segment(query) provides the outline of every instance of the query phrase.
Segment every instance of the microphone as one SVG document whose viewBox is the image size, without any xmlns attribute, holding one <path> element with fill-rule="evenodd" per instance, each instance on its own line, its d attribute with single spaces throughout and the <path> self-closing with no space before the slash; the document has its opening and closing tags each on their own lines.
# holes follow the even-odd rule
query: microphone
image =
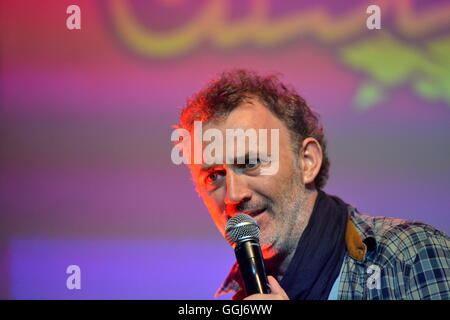
<svg viewBox="0 0 450 320">
<path fill-rule="evenodd" d="M 270 293 L 261 250 L 259 242 L 260 233 L 260 229 L 255 219 L 246 214 L 240 213 L 229 219 L 226 225 L 225 230 L 226 237 L 228 241 L 234 248 L 236 259 L 238 263 L 240 272 L 244 281 L 245 289 L 247 296 L 258 293 L 263 294 Z"/>
</svg>

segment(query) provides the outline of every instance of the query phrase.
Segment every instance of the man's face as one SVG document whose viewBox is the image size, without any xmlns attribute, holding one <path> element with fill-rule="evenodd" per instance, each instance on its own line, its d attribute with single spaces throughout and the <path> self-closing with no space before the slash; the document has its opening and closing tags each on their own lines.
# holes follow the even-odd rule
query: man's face
<svg viewBox="0 0 450 320">
<path fill-rule="evenodd" d="M 247 162 L 243 164 L 231 163 L 225 163 L 226 151 L 224 157 L 220 163 L 191 165 L 191 172 L 198 191 L 205 203 L 219 231 L 224 235 L 224 230 L 228 219 L 240 212 L 248 214 L 254 217 L 261 229 L 260 241 L 264 257 L 268 259 L 284 251 L 290 250 L 297 245 L 298 237 L 303 230 L 309 217 L 304 213 L 305 199 L 305 189 L 302 179 L 301 165 L 292 149 L 292 144 L 289 132 L 284 123 L 275 116 L 257 100 L 253 100 L 244 103 L 232 111 L 225 119 L 216 122 L 211 121 L 203 124 L 203 131 L 210 129 L 218 129 L 225 138 L 227 129 L 255 129 L 257 133 L 262 129 L 267 129 L 268 150 L 263 150 L 271 156 L 270 137 L 271 129 L 279 129 L 279 156 L 271 158 L 279 161 L 277 173 L 270 175 L 261 174 L 265 167 L 274 164 L 258 162 L 254 164 Z M 245 154 L 258 154 L 259 145 L 246 143 L 243 155 L 234 148 L 236 159 L 245 158 Z M 203 149 L 209 143 L 203 142 Z"/>
</svg>

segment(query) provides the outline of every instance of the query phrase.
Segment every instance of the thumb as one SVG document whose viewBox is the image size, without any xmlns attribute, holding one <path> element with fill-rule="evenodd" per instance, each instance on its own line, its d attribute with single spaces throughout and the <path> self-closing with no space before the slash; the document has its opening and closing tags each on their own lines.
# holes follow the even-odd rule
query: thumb
<svg viewBox="0 0 450 320">
<path fill-rule="evenodd" d="M 277 294 L 282 296 L 287 299 L 289 298 L 284 290 L 280 285 L 276 279 L 272 276 L 268 276 L 268 280 L 271 291 L 271 294 Z"/>
</svg>

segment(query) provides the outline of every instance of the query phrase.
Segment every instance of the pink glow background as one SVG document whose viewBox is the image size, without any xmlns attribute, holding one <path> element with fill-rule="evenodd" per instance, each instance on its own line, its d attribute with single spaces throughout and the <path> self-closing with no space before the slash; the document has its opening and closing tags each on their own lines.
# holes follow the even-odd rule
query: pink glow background
<svg viewBox="0 0 450 320">
<path fill-rule="evenodd" d="M 450 229 L 450 106 L 442 102 L 431 102 L 417 97 L 406 87 L 397 89 L 387 101 L 368 111 L 358 111 L 352 104 L 352 98 L 364 76 L 350 70 L 336 58 L 336 48 L 320 45 L 311 40 L 293 41 L 267 50 L 248 45 L 224 52 L 204 44 L 192 52 L 173 59 L 145 59 L 129 51 L 117 37 L 110 23 L 105 1 L 19 1 L 7 0 L 0 3 L 0 151 L 0 298 L 17 299 L 211 299 L 233 261 L 233 252 L 215 229 L 201 201 L 195 193 L 186 168 L 173 165 L 170 159 L 170 132 L 185 99 L 205 84 L 208 79 L 224 69 L 234 67 L 247 67 L 263 72 L 281 72 L 285 81 L 293 85 L 322 116 L 330 146 L 331 177 L 325 191 L 339 196 L 368 214 L 420 220 L 449 233 Z M 132 1 L 137 17 L 156 30 L 167 30 L 189 19 L 201 2 L 186 1 L 177 11 L 160 2 Z M 82 270 L 82 291 L 70 291 L 65 288 L 65 268 L 70 264 L 79 264 Z M 77 3 L 82 9 L 82 31 L 70 31 L 65 28 L 66 7 Z M 272 5 L 274 17 L 302 7 L 295 0 Z M 335 2 L 318 2 L 333 12 L 344 12 L 356 4 L 350 0 L 344 8 Z M 248 2 L 234 3 L 232 18 L 237 19 L 245 15 Z"/>
</svg>

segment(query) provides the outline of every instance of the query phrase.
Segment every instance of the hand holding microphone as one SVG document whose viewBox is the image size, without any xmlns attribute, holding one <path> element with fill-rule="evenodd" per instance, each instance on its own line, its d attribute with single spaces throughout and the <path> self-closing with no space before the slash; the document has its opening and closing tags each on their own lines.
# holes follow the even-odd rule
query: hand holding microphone
<svg viewBox="0 0 450 320">
<path fill-rule="evenodd" d="M 261 300 L 266 299 L 270 300 L 281 299 L 289 299 L 285 292 L 274 278 L 270 276 L 268 280 L 265 270 L 263 257 L 259 243 L 260 231 L 259 227 L 255 220 L 251 216 L 241 213 L 228 220 L 225 230 L 226 237 L 230 245 L 234 246 L 234 250 L 241 274 L 244 282 L 247 300 Z"/>
</svg>

